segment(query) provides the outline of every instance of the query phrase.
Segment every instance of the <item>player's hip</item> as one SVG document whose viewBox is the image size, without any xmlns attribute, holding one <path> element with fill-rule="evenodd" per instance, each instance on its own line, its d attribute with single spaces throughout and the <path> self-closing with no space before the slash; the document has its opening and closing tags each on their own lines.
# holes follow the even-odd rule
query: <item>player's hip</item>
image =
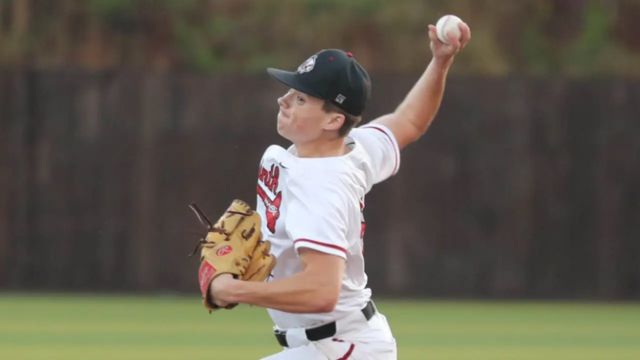
<svg viewBox="0 0 640 360">
<path fill-rule="evenodd" d="M 368 301 L 364 307 L 358 311 L 353 311 L 337 320 L 329 322 L 323 325 L 310 328 L 293 328 L 284 330 L 274 326 L 274 331 L 276 339 L 283 347 L 294 347 L 304 345 L 313 341 L 319 341 L 327 339 L 346 339 L 364 341 L 370 340 L 374 341 L 393 341 L 393 337 L 386 318 L 377 309 L 373 301 Z"/>
<path fill-rule="evenodd" d="M 275 329 L 276 338 L 280 345 L 285 349 L 281 352 L 267 359 L 293 359 L 297 358 L 314 359 L 333 359 L 337 358 L 395 360 L 397 356 L 396 343 L 385 316 L 378 312 L 373 302 L 369 302 L 361 311 L 355 312 L 336 321 L 318 327 L 305 329 L 291 329 L 285 330 Z"/>
</svg>

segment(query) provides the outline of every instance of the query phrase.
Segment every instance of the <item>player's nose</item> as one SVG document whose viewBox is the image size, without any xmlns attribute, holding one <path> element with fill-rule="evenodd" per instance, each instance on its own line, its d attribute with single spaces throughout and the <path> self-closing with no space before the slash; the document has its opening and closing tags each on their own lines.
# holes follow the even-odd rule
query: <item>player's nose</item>
<svg viewBox="0 0 640 360">
<path fill-rule="evenodd" d="M 277 100 L 278 105 L 283 108 L 287 108 L 288 106 L 287 98 L 287 94 L 284 95 L 279 97 Z"/>
<path fill-rule="evenodd" d="M 291 102 L 295 95 L 295 90 L 291 89 L 290 89 L 284 94 L 278 98 L 278 103 L 281 107 L 286 108 L 288 108 Z"/>
</svg>

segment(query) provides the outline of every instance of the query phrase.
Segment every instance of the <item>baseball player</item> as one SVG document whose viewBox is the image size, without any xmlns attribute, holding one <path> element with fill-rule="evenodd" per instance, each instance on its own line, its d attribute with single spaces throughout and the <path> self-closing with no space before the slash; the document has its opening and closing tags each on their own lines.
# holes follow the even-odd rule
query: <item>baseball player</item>
<svg viewBox="0 0 640 360">
<path fill-rule="evenodd" d="M 421 137 L 430 125 L 441 103 L 447 74 L 455 56 L 470 40 L 470 28 L 462 22 L 460 39 L 450 39 L 450 44 L 439 42 L 434 25 L 428 28 L 432 58 L 425 71 L 396 110 L 357 128 L 370 92 L 370 80 L 366 71 L 349 52 L 332 49 L 320 51 L 303 62 L 294 72 L 272 69 L 267 70 L 270 75 L 291 89 L 278 99 L 277 132 L 293 144 L 287 149 L 274 145 L 267 148 L 261 160 L 258 177 L 256 210 L 261 218 L 263 236 L 271 242 L 271 251 L 277 260 L 269 282 L 254 282 L 237 280 L 227 275 L 217 276 L 205 290 L 215 305 L 225 307 L 239 302 L 266 307 L 274 323 L 275 338 L 284 350 L 264 359 L 397 359 L 396 343 L 386 319 L 372 302 L 365 272 L 363 250 L 365 196 L 374 185 L 397 173 L 400 163 L 400 150 Z"/>
</svg>

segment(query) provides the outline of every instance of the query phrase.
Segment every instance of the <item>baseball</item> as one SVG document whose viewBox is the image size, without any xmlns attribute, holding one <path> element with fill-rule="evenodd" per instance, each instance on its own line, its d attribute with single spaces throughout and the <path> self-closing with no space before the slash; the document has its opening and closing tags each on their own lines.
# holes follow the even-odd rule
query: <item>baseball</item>
<svg viewBox="0 0 640 360">
<path fill-rule="evenodd" d="M 454 37 L 460 39 L 461 35 L 461 32 L 458 25 L 463 22 L 460 18 L 454 15 L 446 15 L 437 20 L 436 26 L 437 36 L 440 41 L 446 44 L 449 44 L 448 36 Z"/>
</svg>

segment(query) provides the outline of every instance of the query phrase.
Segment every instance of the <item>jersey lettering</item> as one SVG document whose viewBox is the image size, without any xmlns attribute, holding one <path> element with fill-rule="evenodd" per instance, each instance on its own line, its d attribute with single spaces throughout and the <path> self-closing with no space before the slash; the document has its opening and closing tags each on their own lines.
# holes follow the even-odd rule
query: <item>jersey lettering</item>
<svg viewBox="0 0 640 360">
<path fill-rule="evenodd" d="M 272 164 L 269 171 L 268 171 L 262 166 L 259 172 L 258 180 L 264 184 L 266 188 L 270 190 L 271 192 L 275 194 L 278 187 L 278 183 L 280 170 L 279 167 L 274 164 Z"/>
<path fill-rule="evenodd" d="M 274 164 L 272 164 L 268 172 L 263 166 L 260 169 L 258 177 L 257 194 L 263 202 L 266 210 L 267 228 L 271 233 L 275 233 L 276 229 L 276 223 L 280 215 L 280 208 L 282 201 L 282 196 L 281 191 L 277 191 L 279 179 L 280 171 L 279 167 Z M 275 196 L 271 199 L 263 188 L 264 185 Z"/>
</svg>

